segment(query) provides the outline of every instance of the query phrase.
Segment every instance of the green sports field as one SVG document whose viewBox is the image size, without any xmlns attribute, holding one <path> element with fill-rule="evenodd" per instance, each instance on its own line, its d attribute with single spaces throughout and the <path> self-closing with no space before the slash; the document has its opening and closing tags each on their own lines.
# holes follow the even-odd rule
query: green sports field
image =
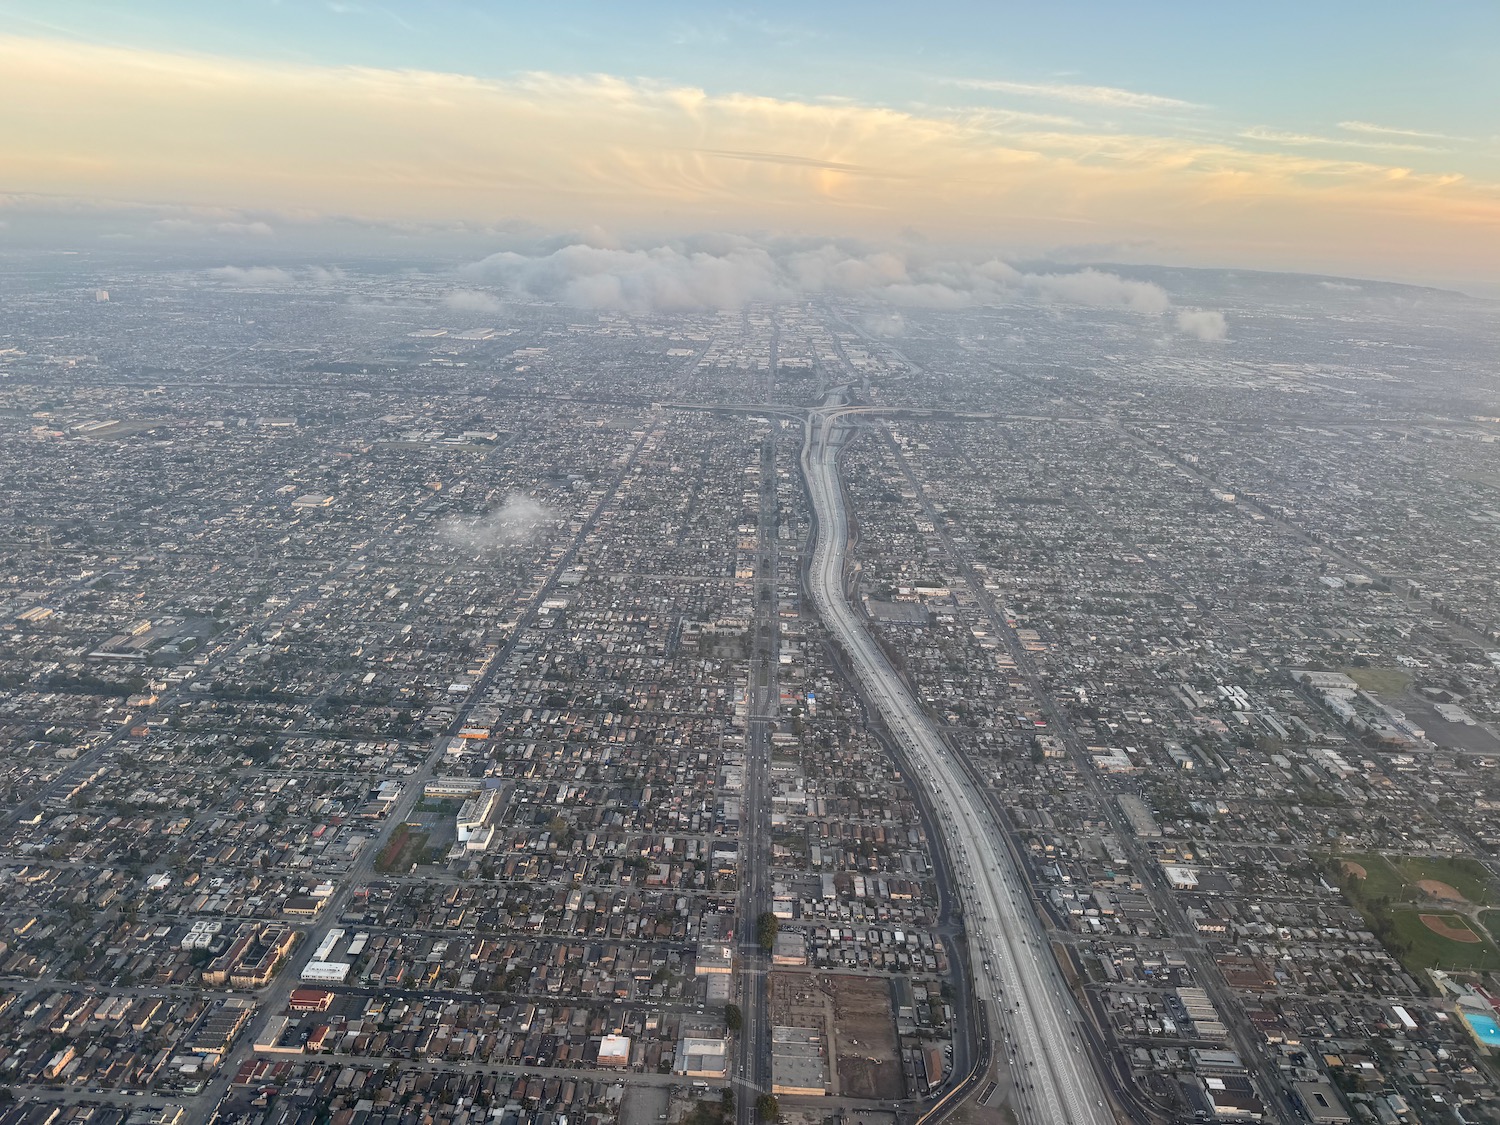
<svg viewBox="0 0 1500 1125">
<path fill-rule="evenodd" d="M 1500 952 L 1491 941 L 1480 935 L 1462 916 L 1435 910 L 1395 910 L 1390 915 L 1393 931 L 1399 945 L 1398 956 L 1409 971 L 1429 968 L 1488 971 L 1500 969 Z M 1441 923 L 1470 933 L 1479 938 L 1477 942 L 1456 941 L 1438 934 L 1421 919 L 1423 915 L 1440 919 Z"/>
</svg>

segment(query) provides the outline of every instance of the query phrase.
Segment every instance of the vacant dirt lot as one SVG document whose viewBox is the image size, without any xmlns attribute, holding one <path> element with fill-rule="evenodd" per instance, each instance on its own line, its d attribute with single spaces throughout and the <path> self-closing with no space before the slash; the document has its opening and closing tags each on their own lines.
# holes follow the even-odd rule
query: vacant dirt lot
<svg viewBox="0 0 1500 1125">
<path fill-rule="evenodd" d="M 769 980 L 770 1016 L 774 1025 L 820 1028 L 832 1048 L 836 1095 L 889 1101 L 906 1095 L 887 980 L 831 974 L 771 973 Z"/>
</svg>

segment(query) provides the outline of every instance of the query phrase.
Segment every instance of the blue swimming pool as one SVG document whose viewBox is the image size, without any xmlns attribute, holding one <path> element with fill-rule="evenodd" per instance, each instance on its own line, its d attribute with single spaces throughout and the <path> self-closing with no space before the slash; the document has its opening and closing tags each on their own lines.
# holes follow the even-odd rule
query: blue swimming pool
<svg viewBox="0 0 1500 1125">
<path fill-rule="evenodd" d="M 1462 1016 L 1485 1046 L 1500 1047 L 1500 1026 L 1492 1016 L 1471 1012 L 1463 1012 Z"/>
</svg>

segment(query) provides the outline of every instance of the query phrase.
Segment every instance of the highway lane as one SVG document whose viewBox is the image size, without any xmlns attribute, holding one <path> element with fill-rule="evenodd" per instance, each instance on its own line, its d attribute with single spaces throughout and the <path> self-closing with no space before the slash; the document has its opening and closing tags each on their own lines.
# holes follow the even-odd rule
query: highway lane
<svg viewBox="0 0 1500 1125">
<path fill-rule="evenodd" d="M 806 420 L 802 467 L 818 526 L 809 577 L 814 604 L 825 624 L 842 643 L 860 683 L 929 789 L 965 908 L 965 928 L 976 976 L 976 993 L 990 1012 L 989 1026 L 1005 1038 L 995 1044 L 1015 1073 L 1015 1109 L 1020 1120 L 1045 1125 L 1101 1125 L 1114 1119 L 1080 1031 L 1081 1021 L 1027 896 L 999 824 L 970 781 L 849 602 L 844 582 L 848 527 L 837 463 L 838 449 L 848 432 L 846 407 L 810 411 Z"/>
</svg>

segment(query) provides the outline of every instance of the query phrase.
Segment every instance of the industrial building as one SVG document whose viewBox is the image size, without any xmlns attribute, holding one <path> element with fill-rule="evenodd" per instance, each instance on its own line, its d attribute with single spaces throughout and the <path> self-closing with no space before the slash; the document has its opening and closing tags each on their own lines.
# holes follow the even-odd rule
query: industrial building
<svg viewBox="0 0 1500 1125">
<path fill-rule="evenodd" d="M 772 1093 L 779 1095 L 796 1095 L 819 1096 L 829 1093 L 829 1077 L 826 1044 L 821 1033 L 816 1029 L 777 1026 L 772 1028 Z"/>
<path fill-rule="evenodd" d="M 722 1039 L 684 1037 L 678 1043 L 675 1062 L 673 1068 L 674 1073 L 700 1079 L 721 1079 L 726 1076 L 728 1062 L 726 1041 Z"/>
</svg>

